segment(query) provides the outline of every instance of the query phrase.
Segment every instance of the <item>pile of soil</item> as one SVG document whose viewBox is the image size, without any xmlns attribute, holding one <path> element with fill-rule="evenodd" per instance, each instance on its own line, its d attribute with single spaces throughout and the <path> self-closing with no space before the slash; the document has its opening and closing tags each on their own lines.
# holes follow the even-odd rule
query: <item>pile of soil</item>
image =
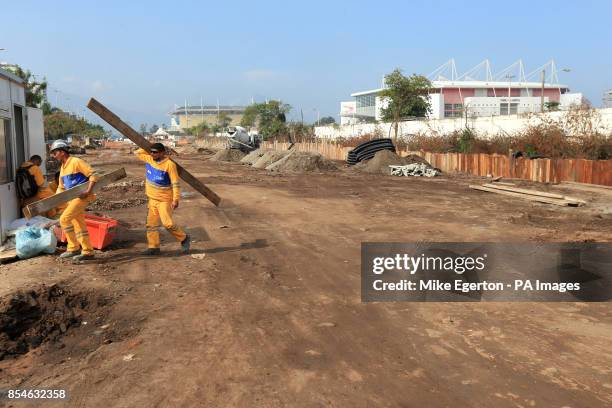
<svg viewBox="0 0 612 408">
<path fill-rule="evenodd" d="M 281 159 L 266 167 L 266 170 L 282 172 L 299 172 L 326 171 L 330 171 L 337 170 L 335 163 L 325 158 L 319 153 L 307 152 L 293 151 Z"/>
<path fill-rule="evenodd" d="M 99 294 L 74 292 L 67 288 L 57 284 L 50 286 L 43 285 L 37 288 L 25 291 L 19 291 L 0 301 L 0 360 L 9 357 L 23 354 L 47 341 L 54 341 L 58 339 L 71 328 L 80 326 L 83 319 L 91 310 L 109 303 L 108 299 Z"/>
<path fill-rule="evenodd" d="M 288 151 L 281 151 L 271 150 L 265 152 L 258 160 L 253 163 L 253 167 L 262 169 L 266 168 L 273 163 L 281 159 L 290 153 Z"/>
<path fill-rule="evenodd" d="M 252 165 L 264 155 L 265 153 L 271 151 L 267 149 L 257 149 L 244 156 L 240 161 L 241 163 L 245 163 L 251 165 Z"/>
<path fill-rule="evenodd" d="M 179 155 L 184 154 L 184 155 L 195 154 L 214 154 L 218 151 L 205 147 L 199 147 L 193 144 L 187 144 L 189 145 L 184 145 L 178 146 L 174 149 Z"/>
<path fill-rule="evenodd" d="M 391 175 L 389 165 L 405 165 L 415 163 L 422 163 L 432 167 L 425 159 L 415 155 L 411 155 L 404 157 L 400 157 L 395 153 L 388 150 L 382 150 L 377 152 L 373 158 L 369 160 L 360 162 L 353 167 L 356 169 L 367 173 Z"/>
<path fill-rule="evenodd" d="M 210 160 L 214 161 L 233 162 L 239 162 L 245 155 L 245 153 L 237 149 L 221 149 L 212 156 Z"/>
</svg>

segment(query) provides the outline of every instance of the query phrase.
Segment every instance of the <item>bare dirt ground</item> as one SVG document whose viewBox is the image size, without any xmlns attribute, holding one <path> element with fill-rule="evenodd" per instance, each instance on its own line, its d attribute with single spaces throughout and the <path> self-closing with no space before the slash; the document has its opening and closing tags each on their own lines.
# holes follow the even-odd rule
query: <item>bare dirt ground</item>
<svg viewBox="0 0 612 408">
<path fill-rule="evenodd" d="M 387 303 L 365 304 L 360 303 L 360 243 L 366 241 L 611 241 L 612 217 L 608 198 L 592 193 L 579 193 L 591 203 L 582 208 L 556 207 L 467 189 L 476 180 L 464 177 L 402 178 L 358 173 L 351 169 L 319 174 L 281 175 L 235 163 L 210 162 L 207 155 L 183 155 L 177 160 L 224 198 L 218 209 L 183 184 L 185 195 L 174 218 L 193 235 L 193 256 L 178 254 L 178 243 L 162 232 L 163 256 L 148 258 L 138 255 L 145 248 L 143 191 L 139 184 L 145 174 L 142 164 L 120 152 L 102 151 L 86 158 L 105 171 L 125 166 L 129 184 L 104 191 L 94 211 L 120 220 L 120 228 L 113 247 L 97 254 L 98 260 L 80 266 L 62 262 L 52 255 L 0 266 L 0 290 L 4 311 L 28 310 L 33 316 L 40 312 L 33 295 L 53 306 L 54 324 L 36 332 L 40 339 L 14 346 L 30 349 L 24 354 L 7 355 L 0 363 L 0 388 L 65 388 L 71 397 L 65 402 L 46 402 L 44 406 L 106 407 L 227 406 L 550 407 L 600 407 L 612 405 L 612 317 L 609 303 Z M 27 333 L 27 321 L 13 330 Z M 18 290 L 35 290 L 29 295 L 16 295 Z"/>
</svg>

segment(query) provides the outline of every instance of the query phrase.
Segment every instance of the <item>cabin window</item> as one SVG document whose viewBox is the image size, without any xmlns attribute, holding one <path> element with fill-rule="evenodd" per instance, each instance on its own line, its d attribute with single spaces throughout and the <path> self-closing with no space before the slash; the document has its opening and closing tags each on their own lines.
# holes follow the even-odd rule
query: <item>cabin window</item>
<svg viewBox="0 0 612 408">
<path fill-rule="evenodd" d="M 12 168 L 11 143 L 10 120 L 0 118 L 0 184 L 4 184 L 12 181 L 13 170 Z"/>
</svg>

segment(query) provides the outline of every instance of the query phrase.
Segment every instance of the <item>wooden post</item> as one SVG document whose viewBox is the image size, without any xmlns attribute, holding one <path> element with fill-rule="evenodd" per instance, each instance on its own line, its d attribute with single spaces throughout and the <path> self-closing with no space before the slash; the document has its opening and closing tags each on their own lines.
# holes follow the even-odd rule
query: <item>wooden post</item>
<svg viewBox="0 0 612 408">
<path fill-rule="evenodd" d="M 87 190 L 89 183 L 84 183 L 77 186 L 41 200 L 32 203 L 23 208 L 24 215 L 28 219 L 53 209 L 64 203 L 76 198 L 81 194 Z M 98 176 L 98 180 L 95 184 L 93 188 L 94 193 L 103 187 L 113 182 L 126 177 L 126 173 L 124 168 L 121 168 L 110 173 Z"/>
<path fill-rule="evenodd" d="M 148 141 L 112 112 L 99 102 L 92 97 L 86 106 L 126 137 L 132 141 L 138 146 L 148 152 L 150 152 L 151 143 Z M 221 198 L 181 166 L 175 162 L 179 177 L 214 204 L 215 206 L 219 205 Z"/>
</svg>

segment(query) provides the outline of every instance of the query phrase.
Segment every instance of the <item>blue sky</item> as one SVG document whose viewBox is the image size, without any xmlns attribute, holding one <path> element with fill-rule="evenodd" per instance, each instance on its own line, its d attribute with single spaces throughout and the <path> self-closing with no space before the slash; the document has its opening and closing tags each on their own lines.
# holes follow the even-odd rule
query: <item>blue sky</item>
<svg viewBox="0 0 612 408">
<path fill-rule="evenodd" d="M 612 88 L 612 36 L 608 27 L 612 9 L 612 1 L 514 1 L 510 2 L 404 1 L 321 1 L 297 2 L 260 0 L 223 2 L 170 1 L 129 2 L 108 0 L 103 2 L 81 1 L 37 2 L 33 1 L 3 2 L 1 7 L 0 42 L 0 61 L 17 63 L 48 79 L 50 86 L 49 99 L 54 103 L 92 118 L 84 107 L 88 98 L 94 96 L 119 113 L 134 126 L 169 123 L 167 113 L 175 104 L 199 104 L 201 95 L 208 104 L 248 104 L 252 99 L 279 98 L 293 107 L 290 118 L 299 119 L 301 109 L 307 122 L 316 119 L 316 112 L 337 117 L 340 100 L 350 100 L 350 92 L 378 87 L 382 76 L 399 66 L 407 73 L 428 74 L 451 57 L 455 58 L 460 73 L 489 57 L 494 71 L 500 70 L 521 57 L 529 71 L 554 58 L 560 68 L 571 67 L 571 73 L 560 73 L 560 80 L 573 90 L 582 92 L 598 107 L 605 89 Z"/>
</svg>

